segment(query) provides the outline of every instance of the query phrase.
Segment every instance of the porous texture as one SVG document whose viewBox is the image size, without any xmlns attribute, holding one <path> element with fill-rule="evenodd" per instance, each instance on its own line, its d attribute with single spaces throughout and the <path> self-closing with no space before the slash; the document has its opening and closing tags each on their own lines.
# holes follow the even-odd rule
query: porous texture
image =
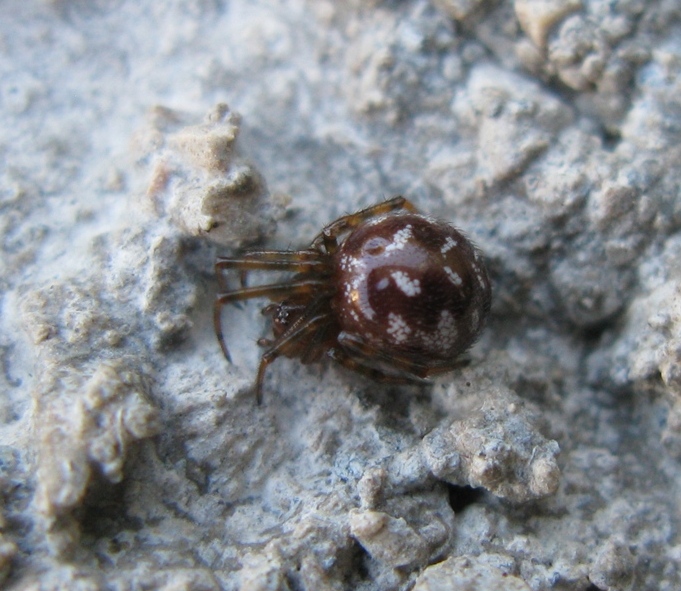
<svg viewBox="0 0 681 591">
<path fill-rule="evenodd" d="M 503 568 L 499 569 L 496 563 L 497 557 L 493 554 L 482 558 L 465 556 L 451 558 L 430 567 L 418 579 L 413 591 L 449 591 L 453 589 L 464 589 L 468 591 L 484 591 L 494 589 L 502 589 L 506 591 L 529 591 L 529 587 L 520 579 L 514 576 L 509 576 Z"/>
<path fill-rule="evenodd" d="M 38 3 L 6 2 L 0 22 L 0 236 L 0 324 L 0 585 L 15 590 L 392 590 L 671 591 L 681 588 L 681 544 L 678 503 L 681 481 L 681 11 L 678 1 L 426 0 L 387 1 L 267 0 L 90 3 L 62 0 Z M 260 301 L 225 307 L 222 321 L 234 363 L 223 359 L 212 326 L 215 255 L 248 246 L 301 247 L 338 216 L 401 193 L 428 215 L 452 221 L 484 251 L 493 285 L 492 317 L 464 366 L 424 387 L 380 386 L 328 363 L 307 366 L 280 359 L 266 373 L 263 406 L 256 406 L 253 392 L 259 337 L 267 334 Z M 277 280 L 258 272 L 251 283 Z"/>
</svg>

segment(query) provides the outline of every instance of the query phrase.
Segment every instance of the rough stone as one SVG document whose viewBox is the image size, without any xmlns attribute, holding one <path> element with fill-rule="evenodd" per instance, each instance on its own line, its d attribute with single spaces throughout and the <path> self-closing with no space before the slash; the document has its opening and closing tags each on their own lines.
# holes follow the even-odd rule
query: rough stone
<svg viewBox="0 0 681 591">
<path fill-rule="evenodd" d="M 139 135 L 153 138 L 145 149 L 150 152 L 142 157 L 155 160 L 154 172 L 147 193 L 156 208 L 162 210 L 187 235 L 207 238 L 220 245 L 233 246 L 254 243 L 273 230 L 275 209 L 272 205 L 264 180 L 249 162 L 238 154 L 236 143 L 240 127 L 240 116 L 232 112 L 226 104 L 219 104 L 206 116 L 205 124 L 178 126 L 191 119 L 188 115 L 161 108 L 156 110 L 151 121 L 154 127 L 151 132 Z"/>
<path fill-rule="evenodd" d="M 437 429 L 428 434 L 424 440 L 422 448 L 427 466 L 437 478 L 454 484 L 485 488 L 497 496 L 517 503 L 550 495 L 556 492 L 561 474 L 555 459 L 559 452 L 558 443 L 544 439 L 532 423 L 532 415 L 525 409 L 522 400 L 510 392 L 493 389 L 485 392 L 479 409 L 473 412 L 466 418 Z"/>
<path fill-rule="evenodd" d="M 677 0 L 488 1 L 380 0 L 209 1 L 88 3 L 64 0 L 40 3 L 5 3 L 0 33 L 0 422 L 0 586 L 20 590 L 243 590 L 294 589 L 380 591 L 450 588 L 584 591 L 588 589 L 677 591 L 681 587 L 678 491 L 681 484 L 681 239 L 681 88 L 681 8 Z M 214 256 L 247 248 L 304 247 L 328 221 L 396 194 L 408 196 L 423 212 L 461 227 L 485 254 L 495 293 L 489 324 L 460 369 L 421 387 L 372 383 L 329 362 L 306 366 L 282 357 L 268 369 L 263 406 L 256 406 L 253 391 L 260 339 L 269 335 L 259 301 L 224 307 L 222 321 L 234 363 L 224 360 L 213 331 Z M 287 278 L 259 271 L 245 279 L 252 285 Z M 239 286 L 239 274 L 225 273 L 224 283 Z"/>
<path fill-rule="evenodd" d="M 567 2 L 560 0 L 515 0 L 514 6 L 517 17 L 522 28 L 538 48 L 545 48 L 547 38 L 552 28 L 561 20 L 582 7 L 582 0 L 571 0 Z"/>
<path fill-rule="evenodd" d="M 493 589 L 503 589 L 507 591 L 530 591 L 529 587 L 519 578 L 496 568 L 488 562 L 475 557 L 461 556 L 454 558 L 450 558 L 445 561 L 435 565 L 429 566 L 417 580 L 414 591 L 447 591 L 453 589 L 465 589 L 469 591 L 485 591 Z"/>
</svg>

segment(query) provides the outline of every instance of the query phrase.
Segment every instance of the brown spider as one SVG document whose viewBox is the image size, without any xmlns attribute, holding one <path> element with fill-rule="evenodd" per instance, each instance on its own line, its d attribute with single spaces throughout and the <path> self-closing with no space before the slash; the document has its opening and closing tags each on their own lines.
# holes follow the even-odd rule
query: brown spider
<svg viewBox="0 0 681 591">
<path fill-rule="evenodd" d="M 226 303 L 253 298 L 268 298 L 273 302 L 262 310 L 272 319 L 273 339 L 259 339 L 258 344 L 264 348 L 256 379 L 256 398 L 261 403 L 265 369 L 279 356 L 298 358 L 305 364 L 314 362 L 327 355 L 346 367 L 379 381 L 395 383 L 423 382 L 425 378 L 452 370 L 460 363 L 456 358 L 471 346 L 481 331 L 491 303 L 491 286 L 481 255 L 465 236 L 451 225 L 419 214 L 408 200 L 400 196 L 338 219 L 325 227 L 305 249 L 295 251 L 257 250 L 235 257 L 218 257 L 215 267 L 221 291 L 215 300 L 214 317 L 215 330 L 225 357 L 231 360 L 222 329 L 221 310 Z M 286 271 L 294 274 L 286 281 L 251 287 L 245 286 L 246 273 L 253 270 Z M 223 272 L 230 269 L 240 270 L 241 288 L 228 289 Z"/>
</svg>

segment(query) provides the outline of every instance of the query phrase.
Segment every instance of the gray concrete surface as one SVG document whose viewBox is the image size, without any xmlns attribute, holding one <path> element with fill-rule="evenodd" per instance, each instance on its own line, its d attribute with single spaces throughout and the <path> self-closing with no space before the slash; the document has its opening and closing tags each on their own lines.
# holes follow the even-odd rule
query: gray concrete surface
<svg viewBox="0 0 681 591">
<path fill-rule="evenodd" d="M 681 588 L 680 486 L 681 474 L 681 7 L 677 0 L 372 0 L 210 0 L 134 1 L 5 0 L 0 19 L 0 286 L 0 578 L 11 590 L 441 590 L 673 591 Z M 465 368 L 440 377 L 428 388 L 377 385 L 329 363 L 307 366 L 280 359 L 267 372 L 264 406 L 256 406 L 252 390 L 259 353 L 256 341 L 267 329 L 257 301 L 224 310 L 223 320 L 234 363 L 224 361 L 212 328 L 215 256 L 251 244 L 299 248 L 334 218 L 397 194 L 408 196 L 422 211 L 457 224 L 484 250 L 495 291 L 491 317 Z"/>
</svg>

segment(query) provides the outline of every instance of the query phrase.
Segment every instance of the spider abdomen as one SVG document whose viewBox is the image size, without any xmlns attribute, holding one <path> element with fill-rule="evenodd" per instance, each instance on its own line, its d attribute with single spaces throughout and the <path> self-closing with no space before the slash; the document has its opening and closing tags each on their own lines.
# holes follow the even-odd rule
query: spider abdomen
<svg viewBox="0 0 681 591">
<path fill-rule="evenodd" d="M 334 255 L 337 291 L 333 303 L 341 331 L 381 353 L 382 357 L 399 356 L 427 366 L 446 365 L 470 346 L 480 333 L 491 303 L 491 289 L 488 275 L 478 252 L 468 239 L 451 225 L 414 213 L 391 214 L 370 221 L 349 234 Z"/>
</svg>

